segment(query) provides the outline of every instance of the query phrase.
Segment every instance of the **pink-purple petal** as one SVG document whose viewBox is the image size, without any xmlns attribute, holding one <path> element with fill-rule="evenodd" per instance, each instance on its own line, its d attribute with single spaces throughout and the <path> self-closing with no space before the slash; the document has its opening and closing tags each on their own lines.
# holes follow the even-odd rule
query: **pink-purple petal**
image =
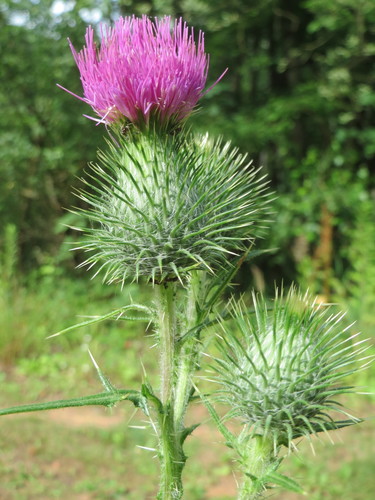
<svg viewBox="0 0 375 500">
<path fill-rule="evenodd" d="M 69 40 L 72 53 L 80 72 L 84 97 L 75 96 L 88 103 L 103 122 L 108 123 L 120 120 L 124 117 L 137 125 L 142 126 L 149 123 L 150 116 L 154 114 L 162 125 L 181 121 L 189 115 L 199 100 L 209 89 L 204 91 L 208 73 L 209 57 L 204 51 L 204 34 L 199 32 L 197 44 L 194 40 L 194 32 L 180 19 L 175 21 L 171 30 L 171 18 L 167 16 L 153 21 L 145 16 L 139 18 L 133 17 L 118 18 L 113 27 L 101 26 L 102 44 L 97 48 L 92 27 L 87 28 L 85 39 L 86 44 L 81 51 L 77 52 Z M 221 79 L 222 75 L 214 85 Z"/>
</svg>

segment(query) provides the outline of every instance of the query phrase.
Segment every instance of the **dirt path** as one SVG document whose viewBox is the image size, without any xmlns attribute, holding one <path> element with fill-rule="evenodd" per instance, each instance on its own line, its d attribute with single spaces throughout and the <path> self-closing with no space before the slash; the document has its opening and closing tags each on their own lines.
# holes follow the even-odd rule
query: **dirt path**
<svg viewBox="0 0 375 500">
<path fill-rule="evenodd" d="M 86 427 L 93 427 L 106 429 L 118 426 L 127 421 L 126 417 L 130 418 L 130 411 L 128 416 L 124 411 L 117 409 L 113 412 L 110 410 L 98 407 L 83 407 L 81 408 L 62 408 L 64 409 L 46 411 L 41 417 L 65 426 L 73 428 Z"/>
</svg>

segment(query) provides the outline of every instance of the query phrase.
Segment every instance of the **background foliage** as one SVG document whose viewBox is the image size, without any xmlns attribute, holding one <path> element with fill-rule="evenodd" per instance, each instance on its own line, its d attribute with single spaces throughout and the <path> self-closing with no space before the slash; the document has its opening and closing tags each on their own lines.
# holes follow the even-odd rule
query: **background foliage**
<svg viewBox="0 0 375 500">
<path fill-rule="evenodd" d="M 332 0 L 270 0 L 232 1 L 184 0 L 143 2 L 128 0 L 111 1 L 5 0 L 0 11 L 0 42 L 4 85 L 0 88 L 0 169 L 2 181 L 0 187 L 0 228 L 12 224 L 17 228 L 19 264 L 24 272 L 52 262 L 57 267 L 62 259 L 67 267 L 72 268 L 72 257 L 61 243 L 68 235 L 61 223 L 72 218 L 62 209 L 72 205 L 71 187 L 101 144 L 103 130 L 80 115 L 88 111 L 87 106 L 55 87 L 57 82 L 80 94 L 81 90 L 76 68 L 67 45 L 67 36 L 79 47 L 82 43 L 86 25 L 113 19 L 120 14 L 181 15 L 191 24 L 206 32 L 207 49 L 211 55 L 211 82 L 228 66 L 229 71 L 223 80 L 205 99 L 200 113 L 194 118 L 198 127 L 230 138 L 268 171 L 279 197 L 275 205 L 275 222 L 263 246 L 280 248 L 273 255 L 258 262 L 258 285 L 282 277 L 288 281 L 302 278 L 318 292 L 330 295 L 333 287 L 332 278 L 342 279 L 350 262 L 352 235 L 366 210 L 370 219 L 374 195 L 375 144 L 375 73 L 372 66 L 375 60 L 375 3 L 371 0 Z M 369 238 L 366 242 L 369 254 L 374 241 Z"/>
</svg>

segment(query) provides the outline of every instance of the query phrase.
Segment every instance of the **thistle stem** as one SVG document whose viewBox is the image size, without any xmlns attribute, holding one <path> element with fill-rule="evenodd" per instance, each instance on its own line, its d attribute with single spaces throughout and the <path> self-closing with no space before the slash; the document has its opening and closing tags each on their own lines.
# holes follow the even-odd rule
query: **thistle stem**
<svg viewBox="0 0 375 500">
<path fill-rule="evenodd" d="M 176 287 L 174 283 L 157 286 L 158 300 L 158 318 L 161 372 L 161 396 L 162 408 L 158 416 L 160 449 L 159 454 L 161 465 L 161 479 L 158 500 L 178 500 L 182 498 L 183 490 L 181 475 L 186 459 L 183 453 L 181 438 L 174 425 L 174 390 L 175 376 L 177 324 L 176 317 Z"/>
<path fill-rule="evenodd" d="M 157 286 L 158 300 L 158 319 L 160 350 L 161 378 L 161 402 L 165 405 L 171 402 L 173 391 L 174 372 L 175 360 L 175 351 L 176 331 L 177 327 L 176 322 L 176 286 L 173 282 L 169 284 Z"/>
<path fill-rule="evenodd" d="M 174 420 L 176 429 L 180 431 L 184 428 L 184 419 L 188 405 L 192 387 L 191 375 L 195 371 L 197 360 L 197 338 L 193 336 L 187 339 L 183 345 L 179 354 L 179 363 L 177 369 L 177 374 L 174 409 Z M 192 272 L 188 292 L 186 311 L 185 332 L 195 327 L 197 323 L 197 304 L 200 288 L 200 277 L 198 272 Z"/>
<path fill-rule="evenodd" d="M 273 441 L 263 436 L 256 436 L 248 442 L 247 452 L 242 458 L 241 462 L 244 479 L 239 491 L 238 500 L 255 500 L 261 497 L 265 490 L 265 485 L 262 479 L 275 468 L 275 461 Z"/>
<path fill-rule="evenodd" d="M 186 458 L 183 452 L 180 436 L 175 430 L 174 426 L 173 411 L 169 404 L 165 409 L 165 413 L 159 416 L 159 426 L 161 435 L 160 440 L 161 479 L 159 491 L 157 498 L 159 500 L 180 500 L 183 494 L 182 473 L 185 464 Z"/>
</svg>

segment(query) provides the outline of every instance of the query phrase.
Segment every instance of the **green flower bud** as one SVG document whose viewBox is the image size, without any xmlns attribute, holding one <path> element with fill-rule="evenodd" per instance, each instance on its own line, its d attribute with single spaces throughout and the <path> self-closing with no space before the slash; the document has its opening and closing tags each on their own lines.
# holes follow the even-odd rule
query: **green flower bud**
<svg viewBox="0 0 375 500">
<path fill-rule="evenodd" d="M 125 278 L 136 279 L 142 277 L 157 282 L 178 278 L 182 280 L 186 273 L 195 269 L 203 269 L 213 272 L 244 251 L 260 233 L 268 208 L 269 198 L 265 178 L 246 161 L 246 157 L 238 154 L 228 143 L 223 145 L 220 140 L 214 143 L 207 136 L 192 138 L 185 135 L 162 137 L 152 134 L 139 136 L 130 141 L 121 136 L 117 145 L 109 143 L 109 152 L 99 154 L 101 165 L 93 165 L 91 178 L 95 181 L 80 197 L 92 207 L 83 214 L 93 222 L 92 228 L 86 230 L 87 240 L 80 246 L 91 254 L 83 265 L 101 264 L 97 272 L 104 268 L 106 282 L 124 282 Z"/>
<path fill-rule="evenodd" d="M 251 434 L 271 438 L 276 448 L 281 445 L 291 446 L 292 439 L 345 426 L 360 421 L 347 413 L 335 399 L 338 394 L 351 392 L 352 388 L 343 384 L 343 379 L 357 370 L 356 360 L 359 355 L 368 349 L 363 340 L 352 342 L 356 335 L 346 336 L 342 313 L 334 314 L 329 307 L 318 303 L 306 294 L 302 295 L 292 288 L 287 295 L 277 294 L 273 304 L 268 304 L 262 296 L 254 297 L 254 312 L 249 313 L 242 302 L 233 307 L 233 323 L 222 323 L 223 334 L 219 337 L 218 346 L 223 359 L 215 359 L 214 368 L 218 375 L 216 380 L 221 386 L 216 398 L 233 408 L 229 415 L 241 417 L 246 425 L 252 429 Z M 329 414 L 331 410 L 345 415 L 349 420 L 335 422 Z"/>
</svg>

